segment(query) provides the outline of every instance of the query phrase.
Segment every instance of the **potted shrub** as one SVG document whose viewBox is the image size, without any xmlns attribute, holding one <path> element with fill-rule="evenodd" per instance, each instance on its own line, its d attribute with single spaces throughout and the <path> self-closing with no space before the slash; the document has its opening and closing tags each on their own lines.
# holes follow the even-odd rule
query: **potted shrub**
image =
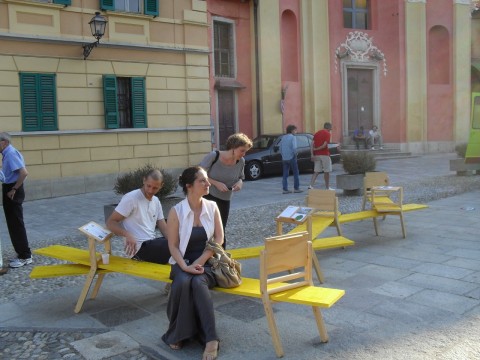
<svg viewBox="0 0 480 360">
<path fill-rule="evenodd" d="M 363 182 L 364 174 L 375 170 L 376 166 L 376 161 L 374 155 L 367 151 L 358 151 L 354 152 L 343 152 L 341 155 L 341 159 L 344 170 L 347 174 L 341 174 L 336 176 L 336 187 L 344 190 L 344 195 L 361 195 L 363 188 Z"/>
<path fill-rule="evenodd" d="M 151 164 L 146 164 L 138 168 L 130 171 L 118 176 L 115 182 L 113 190 L 118 195 L 123 195 L 129 192 L 142 187 L 143 185 L 143 180 L 147 173 L 156 168 L 156 167 Z M 163 186 L 156 195 L 160 200 L 165 217 L 167 216 L 171 207 L 182 199 L 178 197 L 169 196 L 176 192 L 178 185 L 178 179 L 170 172 L 163 169 L 159 169 L 163 175 Z M 106 221 L 115 208 L 117 204 L 104 205 L 104 211 L 105 221 Z"/>
</svg>

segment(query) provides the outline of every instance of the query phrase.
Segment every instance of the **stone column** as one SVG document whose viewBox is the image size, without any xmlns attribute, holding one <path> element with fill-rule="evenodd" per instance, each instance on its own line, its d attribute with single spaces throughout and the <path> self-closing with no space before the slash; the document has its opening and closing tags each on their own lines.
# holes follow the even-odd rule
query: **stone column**
<svg viewBox="0 0 480 360">
<path fill-rule="evenodd" d="M 330 65 L 332 61 L 330 54 L 329 33 L 328 4 L 328 0 L 305 0 L 301 2 L 302 29 L 301 27 L 301 43 L 303 76 L 304 96 L 303 100 L 305 125 L 305 130 L 313 133 L 322 128 L 325 121 L 331 121 L 331 102 L 330 73 L 331 69 Z"/>
<path fill-rule="evenodd" d="M 467 142 L 470 130 L 471 88 L 471 82 L 470 78 L 471 68 L 471 29 L 470 0 L 454 0 L 453 49 L 453 59 L 454 103 L 454 137 L 453 141 L 456 143 Z"/>
<path fill-rule="evenodd" d="M 427 142 L 427 65 L 426 61 L 427 57 L 426 42 L 426 0 L 405 0 L 405 29 L 406 57 L 406 86 L 407 90 L 406 99 L 406 137 L 405 141 L 408 147 L 406 150 L 416 153 L 424 153 L 427 149 L 426 140 Z"/>
</svg>

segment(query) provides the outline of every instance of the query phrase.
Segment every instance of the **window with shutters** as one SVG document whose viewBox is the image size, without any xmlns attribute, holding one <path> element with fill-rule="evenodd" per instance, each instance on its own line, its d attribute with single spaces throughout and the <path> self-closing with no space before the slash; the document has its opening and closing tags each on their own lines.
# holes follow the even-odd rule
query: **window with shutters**
<svg viewBox="0 0 480 360">
<path fill-rule="evenodd" d="M 55 74 L 24 73 L 20 73 L 20 90 L 22 113 L 22 127 L 23 131 L 51 131 L 58 130 L 57 119 L 56 79 Z"/>
<path fill-rule="evenodd" d="M 235 78 L 235 61 L 233 33 L 233 26 L 231 23 L 219 21 L 214 21 L 214 53 L 215 75 L 217 77 L 226 77 Z"/>
<path fill-rule="evenodd" d="M 122 12 L 137 13 L 155 16 L 153 17 L 159 16 L 159 0 L 100 0 L 100 7 L 102 10 L 117 11 Z"/>
<path fill-rule="evenodd" d="M 45 3 L 50 4 L 62 4 L 66 6 L 72 5 L 71 4 L 71 0 L 33 0 L 33 2 Z"/>
<path fill-rule="evenodd" d="M 361 29 L 371 29 L 370 18 L 370 0 L 343 0 L 343 10 L 344 28 Z"/>
<path fill-rule="evenodd" d="M 124 128 L 147 128 L 145 84 L 145 79 L 138 77 L 117 77 L 113 75 L 104 75 L 103 79 L 104 89 L 105 128 L 109 129 Z"/>
</svg>

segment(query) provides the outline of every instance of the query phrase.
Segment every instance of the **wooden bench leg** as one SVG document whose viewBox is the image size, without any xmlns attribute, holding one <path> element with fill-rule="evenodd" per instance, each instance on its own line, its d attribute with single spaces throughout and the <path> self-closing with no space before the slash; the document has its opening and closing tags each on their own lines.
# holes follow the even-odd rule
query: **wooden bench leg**
<svg viewBox="0 0 480 360">
<path fill-rule="evenodd" d="M 76 306 L 74 310 L 75 313 L 79 313 L 81 310 L 83 306 L 83 304 L 88 294 L 91 285 L 95 277 L 96 273 L 96 269 L 92 268 L 87 276 L 84 286 L 80 295 L 77 302 Z"/>
<path fill-rule="evenodd" d="M 103 280 L 105 276 L 105 274 L 99 274 L 90 298 L 93 299 L 95 299 L 102 284 Z"/>
<path fill-rule="evenodd" d="M 271 336 L 274 347 L 277 357 L 283 357 L 284 353 L 279 334 L 276 324 L 272 307 L 269 299 L 262 298 L 263 303 Z"/>
<path fill-rule="evenodd" d="M 400 218 L 402 230 L 403 238 L 406 238 L 406 229 L 405 227 L 403 214 L 404 213 L 400 212 Z"/>
<path fill-rule="evenodd" d="M 373 217 L 373 220 L 375 232 L 376 236 L 379 236 L 378 228 L 378 224 L 377 219 L 376 217 Z"/>
<path fill-rule="evenodd" d="M 322 271 L 321 270 L 319 262 L 317 257 L 315 253 L 314 253 L 312 257 L 314 269 L 315 269 L 317 276 L 321 284 L 322 283 L 323 285 L 324 281 L 324 276 Z"/>
<path fill-rule="evenodd" d="M 312 307 L 312 308 L 316 321 L 320 336 L 321 342 L 325 343 L 329 341 L 329 340 L 325 324 L 323 320 L 323 318 L 319 308 L 315 306 Z"/>
</svg>

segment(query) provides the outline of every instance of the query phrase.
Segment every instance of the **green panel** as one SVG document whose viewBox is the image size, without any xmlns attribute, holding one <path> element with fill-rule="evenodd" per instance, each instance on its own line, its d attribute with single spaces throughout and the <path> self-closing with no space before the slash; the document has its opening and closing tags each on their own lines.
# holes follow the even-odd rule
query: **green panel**
<svg viewBox="0 0 480 360">
<path fill-rule="evenodd" d="M 110 129 L 118 128 L 119 126 L 118 101 L 116 76 L 112 75 L 103 75 L 104 97 L 105 123 L 105 128 Z"/>
<path fill-rule="evenodd" d="M 161 0 L 144 0 L 144 4 L 145 14 L 148 15 L 159 16 L 159 1 Z"/>
<path fill-rule="evenodd" d="M 115 1 L 113 0 L 100 0 L 100 9 L 105 10 L 115 10 Z"/>
<path fill-rule="evenodd" d="M 56 86 L 55 79 L 56 79 L 54 74 L 38 74 L 39 91 L 40 95 L 39 103 L 39 107 L 41 118 L 41 130 L 57 130 L 57 117 L 56 94 Z"/>
<path fill-rule="evenodd" d="M 470 135 L 469 140 L 467 146 L 465 158 L 467 163 L 474 162 L 480 162 L 480 93 L 473 92 L 472 95 L 471 125 L 470 131 Z"/>
<path fill-rule="evenodd" d="M 38 106 L 37 78 L 37 74 L 20 73 L 20 89 L 21 95 L 22 117 L 22 127 L 23 131 L 37 131 L 41 130 L 40 125 Z"/>
<path fill-rule="evenodd" d="M 66 6 L 67 6 L 71 5 L 71 0 L 53 0 L 53 3 L 58 4 L 62 4 Z"/>
<path fill-rule="evenodd" d="M 143 78 L 135 77 L 131 79 L 131 87 L 132 95 L 131 93 L 132 109 L 132 123 L 134 128 L 143 128 L 147 127 L 146 105 L 145 86 L 145 79 Z"/>
</svg>

